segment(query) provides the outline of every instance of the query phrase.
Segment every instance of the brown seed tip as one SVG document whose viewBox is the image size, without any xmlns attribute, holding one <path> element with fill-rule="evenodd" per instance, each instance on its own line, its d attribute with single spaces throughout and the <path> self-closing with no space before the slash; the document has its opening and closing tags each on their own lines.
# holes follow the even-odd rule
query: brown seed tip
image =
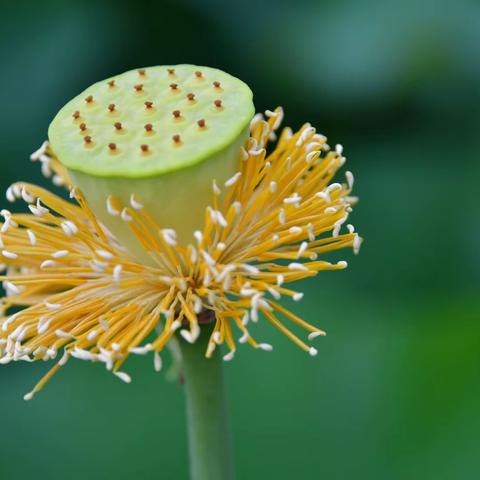
<svg viewBox="0 0 480 480">
<path fill-rule="evenodd" d="M 177 134 L 172 136 L 172 139 L 175 144 L 179 144 L 181 142 L 181 138 L 180 135 Z"/>
<path fill-rule="evenodd" d="M 218 99 L 214 101 L 214 103 L 215 107 L 220 108 L 222 107 L 222 101 Z"/>
<path fill-rule="evenodd" d="M 201 119 L 197 121 L 197 123 L 200 128 L 204 128 L 206 124 L 206 123 L 205 119 Z"/>
<path fill-rule="evenodd" d="M 153 102 L 149 101 L 148 101 L 145 102 L 145 106 L 148 110 L 149 109 L 153 108 Z"/>
<path fill-rule="evenodd" d="M 151 132 L 153 129 L 153 125 L 149 123 L 150 124 L 146 124 L 144 127 L 147 132 Z"/>
<path fill-rule="evenodd" d="M 142 91 L 143 89 L 143 84 L 138 84 L 134 86 L 134 89 L 138 92 Z"/>
<path fill-rule="evenodd" d="M 87 102 L 85 103 L 92 103 L 93 101 L 93 97 L 92 95 L 88 95 L 90 96 L 86 97 L 85 101 Z"/>
<path fill-rule="evenodd" d="M 170 84 L 170 87 L 172 91 L 174 91 L 178 89 L 178 84 L 174 83 Z"/>
<path fill-rule="evenodd" d="M 109 104 L 108 106 L 108 110 L 111 112 L 113 112 L 115 109 L 115 104 L 111 103 L 113 104 Z"/>
<path fill-rule="evenodd" d="M 117 147 L 115 143 L 110 143 L 109 142 L 108 147 L 111 151 L 115 151 Z"/>
<path fill-rule="evenodd" d="M 111 80 L 107 82 L 109 86 L 109 87 L 113 88 L 115 85 L 115 80 Z"/>
<path fill-rule="evenodd" d="M 173 117 L 177 119 L 181 117 L 181 113 L 180 110 L 174 110 L 172 113 Z"/>
<path fill-rule="evenodd" d="M 80 113 L 78 110 L 74 112 L 72 116 L 75 120 L 76 119 L 80 118 Z"/>
<path fill-rule="evenodd" d="M 196 71 L 195 74 L 197 78 L 202 78 L 203 74 L 201 71 Z"/>
<path fill-rule="evenodd" d="M 145 69 L 140 69 L 138 70 L 139 76 L 146 76 L 146 74 Z"/>
<path fill-rule="evenodd" d="M 175 69 L 171 68 L 168 69 L 168 74 L 172 76 L 175 75 Z"/>
<path fill-rule="evenodd" d="M 79 127 L 81 131 L 85 131 L 87 128 L 86 124 L 85 123 L 81 123 L 79 126 Z"/>
<path fill-rule="evenodd" d="M 214 80 L 213 85 L 215 88 L 219 88 L 221 87 L 221 83 L 219 81 L 215 81 Z"/>
<path fill-rule="evenodd" d="M 149 146 L 146 144 L 142 144 L 140 147 L 142 152 L 146 153 L 147 152 L 149 151 Z"/>
<path fill-rule="evenodd" d="M 195 99 L 195 94 L 193 93 L 188 93 L 187 95 L 187 99 L 190 101 L 194 101 Z"/>
<path fill-rule="evenodd" d="M 85 144 L 90 144 L 92 141 L 92 137 L 87 135 L 87 136 L 84 137 L 84 140 Z"/>
<path fill-rule="evenodd" d="M 122 128 L 122 123 L 120 122 L 116 122 L 114 125 L 115 129 L 118 130 L 122 130 L 123 126 Z"/>
</svg>

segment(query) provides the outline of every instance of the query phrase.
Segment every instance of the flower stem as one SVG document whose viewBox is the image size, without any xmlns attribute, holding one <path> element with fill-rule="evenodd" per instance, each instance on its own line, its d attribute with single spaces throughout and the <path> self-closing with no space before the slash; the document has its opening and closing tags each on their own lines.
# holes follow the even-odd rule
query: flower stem
<svg viewBox="0 0 480 480">
<path fill-rule="evenodd" d="M 216 351 L 210 360 L 205 358 L 205 353 L 211 330 L 210 325 L 202 325 L 200 336 L 194 344 L 190 344 L 180 341 L 183 360 L 183 369 L 185 377 L 185 387 L 189 444 L 190 470 L 192 480 L 230 480 L 234 478 L 228 417 L 226 406 L 221 353 Z"/>
</svg>

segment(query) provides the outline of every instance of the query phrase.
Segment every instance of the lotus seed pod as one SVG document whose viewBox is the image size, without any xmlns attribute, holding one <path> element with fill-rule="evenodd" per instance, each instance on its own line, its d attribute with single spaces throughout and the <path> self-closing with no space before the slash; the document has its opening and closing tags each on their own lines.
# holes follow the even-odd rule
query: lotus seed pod
<svg viewBox="0 0 480 480">
<path fill-rule="evenodd" d="M 171 66 L 159 66 L 130 71 L 92 85 L 65 105 L 56 116 L 49 127 L 49 142 L 60 162 L 68 168 L 73 184 L 80 187 L 96 214 L 119 238 L 126 239 L 130 234 L 126 225 L 109 215 L 106 200 L 111 195 L 127 206 L 133 194 L 162 228 L 176 229 L 180 243 L 190 242 L 194 230 L 202 226 L 205 207 L 212 202 L 212 178 L 220 184 L 236 173 L 241 148 L 248 136 L 248 127 L 254 113 L 251 89 L 239 79 L 217 69 L 187 65 Z"/>
</svg>

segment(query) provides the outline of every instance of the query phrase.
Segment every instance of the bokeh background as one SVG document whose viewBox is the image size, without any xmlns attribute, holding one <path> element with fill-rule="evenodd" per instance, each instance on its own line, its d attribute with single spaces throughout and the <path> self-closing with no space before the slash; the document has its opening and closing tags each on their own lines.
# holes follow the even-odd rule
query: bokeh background
<svg viewBox="0 0 480 480">
<path fill-rule="evenodd" d="M 359 257 L 346 254 L 350 269 L 327 273 L 303 285 L 306 296 L 296 307 L 301 315 L 327 329 L 328 337 L 318 340 L 319 355 L 312 360 L 267 326 L 259 335 L 276 346 L 272 355 L 244 349 L 226 369 L 239 479 L 377 479 L 468 480 L 478 478 L 480 470 L 480 222 L 479 207 L 480 5 L 478 1 L 376 0 L 260 0 L 200 0 L 77 2 L 43 0 L 39 2 L 2 2 L 2 27 L 0 31 L 0 153 L 2 190 L 17 179 L 45 182 L 27 156 L 44 140 L 52 116 L 67 101 L 95 81 L 132 68 L 157 64 L 194 63 L 219 67 L 245 80 L 254 90 L 257 111 L 284 105 L 287 124 L 297 128 L 307 119 L 334 143 L 342 143 L 361 199 L 352 221 L 366 239 Z M 0 368 L 0 478 L 77 479 L 187 479 L 187 459 L 182 388 L 154 372 L 150 362 L 140 358 L 129 363 L 134 382 L 128 387 L 98 365 L 71 362 L 32 403 L 21 399 L 46 369 L 46 364 L 12 365 Z"/>
</svg>

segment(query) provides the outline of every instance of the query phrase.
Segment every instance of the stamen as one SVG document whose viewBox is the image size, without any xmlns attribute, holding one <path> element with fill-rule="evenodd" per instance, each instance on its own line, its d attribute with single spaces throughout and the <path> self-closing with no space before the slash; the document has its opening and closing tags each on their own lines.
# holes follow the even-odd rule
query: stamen
<svg viewBox="0 0 480 480">
<path fill-rule="evenodd" d="M 85 100 L 87 104 L 89 104 L 93 103 L 93 97 L 94 96 L 90 95 L 86 97 Z"/>
<path fill-rule="evenodd" d="M 201 78 L 203 77 L 203 73 L 200 71 L 196 71 L 195 74 L 196 78 Z"/>
<path fill-rule="evenodd" d="M 217 109 L 221 109 L 222 107 L 222 100 L 218 99 L 213 102 L 214 104 Z"/>
<path fill-rule="evenodd" d="M 143 90 L 143 84 L 138 84 L 134 86 L 135 91 L 138 92 L 142 92 Z"/>
<path fill-rule="evenodd" d="M 122 130 L 123 129 L 122 124 L 121 122 L 116 122 L 114 125 L 115 129 L 118 131 Z"/>
<path fill-rule="evenodd" d="M 147 101 L 144 103 L 147 110 L 152 109 L 153 107 L 153 102 L 149 101 Z"/>
<path fill-rule="evenodd" d="M 206 123 L 205 119 L 201 119 L 197 121 L 198 126 L 203 129 L 204 127 L 205 129 Z"/>
<path fill-rule="evenodd" d="M 172 136 L 172 139 L 175 144 L 179 145 L 181 142 L 181 136 L 178 134 L 176 134 Z"/>
<path fill-rule="evenodd" d="M 187 95 L 187 99 L 191 102 L 195 101 L 195 94 L 193 93 L 188 93 Z"/>
<path fill-rule="evenodd" d="M 148 125 L 147 123 L 144 127 L 147 132 L 152 132 L 153 130 L 153 126 L 150 122 Z"/>
<path fill-rule="evenodd" d="M 78 110 L 74 112 L 72 116 L 75 120 L 76 119 L 80 118 L 80 113 Z"/>
<path fill-rule="evenodd" d="M 171 91 L 177 91 L 178 89 L 178 84 L 174 83 L 170 84 L 170 87 Z"/>
<path fill-rule="evenodd" d="M 110 112 L 114 112 L 115 110 L 115 104 L 112 103 L 108 105 L 108 109 Z"/>
</svg>

